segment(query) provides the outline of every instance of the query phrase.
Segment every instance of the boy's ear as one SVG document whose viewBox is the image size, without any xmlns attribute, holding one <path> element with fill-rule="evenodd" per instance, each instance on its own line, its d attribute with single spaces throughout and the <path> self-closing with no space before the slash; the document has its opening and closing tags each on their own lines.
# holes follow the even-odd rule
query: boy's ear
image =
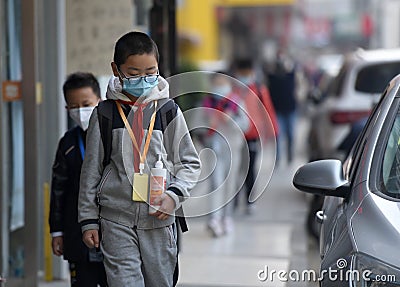
<svg viewBox="0 0 400 287">
<path fill-rule="evenodd" d="M 116 77 L 120 77 L 118 71 L 117 64 L 116 66 L 115 62 L 111 62 L 111 66 L 113 73 L 114 76 Z"/>
</svg>

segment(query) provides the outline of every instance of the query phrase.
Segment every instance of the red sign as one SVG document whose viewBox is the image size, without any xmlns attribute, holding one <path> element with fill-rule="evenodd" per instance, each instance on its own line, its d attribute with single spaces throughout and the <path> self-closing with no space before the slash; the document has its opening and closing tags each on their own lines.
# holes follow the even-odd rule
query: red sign
<svg viewBox="0 0 400 287">
<path fill-rule="evenodd" d="M 3 100 L 7 102 L 19 100 L 22 98 L 21 86 L 21 82 L 19 81 L 4 81 L 2 84 L 2 88 Z"/>
</svg>

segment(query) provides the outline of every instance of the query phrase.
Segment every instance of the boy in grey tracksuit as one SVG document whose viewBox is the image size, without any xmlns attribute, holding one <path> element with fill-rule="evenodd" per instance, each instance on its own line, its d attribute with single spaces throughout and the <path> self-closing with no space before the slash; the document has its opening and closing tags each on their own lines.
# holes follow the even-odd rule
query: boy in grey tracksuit
<svg viewBox="0 0 400 287">
<path fill-rule="evenodd" d="M 107 92 L 107 98 L 118 103 L 136 135 L 142 134 L 138 141 L 140 152 L 135 150 L 132 138 L 122 120 L 118 110 L 114 108 L 112 128 L 112 145 L 109 165 L 103 166 L 104 148 L 101 137 L 97 111 L 93 111 L 87 134 L 87 149 L 82 168 L 79 199 L 79 220 L 82 226 L 83 240 L 89 247 L 99 247 L 99 217 L 102 236 L 100 246 L 104 255 L 104 261 L 109 287 L 131 286 L 140 287 L 173 286 L 173 278 L 177 257 L 176 234 L 174 214 L 195 184 L 200 172 L 200 162 L 190 137 L 183 115 L 177 106 L 173 119 L 167 127 L 163 127 L 161 107 L 169 101 L 169 87 L 167 81 L 158 75 L 158 52 L 155 44 L 145 33 L 131 32 L 121 37 L 116 43 L 112 65 L 114 77 L 110 79 Z M 154 214 L 149 216 L 149 206 L 146 202 L 134 201 L 132 197 L 134 182 L 134 173 L 150 174 L 150 170 L 155 164 L 159 154 L 164 154 L 164 164 L 171 176 L 167 186 L 167 191 L 156 199 L 161 208 Z M 150 143 L 143 170 L 139 163 L 148 138 Z M 149 128 L 153 114 L 155 116 L 154 129 Z"/>
</svg>

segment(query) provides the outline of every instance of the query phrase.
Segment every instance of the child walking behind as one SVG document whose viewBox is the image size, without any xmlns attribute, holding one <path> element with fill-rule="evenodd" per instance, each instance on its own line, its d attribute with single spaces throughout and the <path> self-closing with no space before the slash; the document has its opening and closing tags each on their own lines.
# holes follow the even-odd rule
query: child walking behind
<svg viewBox="0 0 400 287">
<path fill-rule="evenodd" d="M 156 44 L 146 34 L 138 32 L 130 32 L 121 37 L 115 44 L 114 59 L 111 65 L 114 76 L 110 80 L 107 93 L 108 102 L 112 101 L 112 141 L 110 159 L 108 163 L 104 164 L 106 152 L 100 129 L 98 110 L 93 111 L 87 135 L 87 149 L 81 175 L 79 202 L 79 220 L 82 226 L 83 239 L 88 247 L 100 247 L 104 255 L 104 260 L 109 286 L 114 287 L 128 286 L 143 287 L 171 287 L 174 283 L 173 279 L 177 260 L 175 213 L 194 186 L 200 173 L 200 162 L 181 111 L 169 98 L 169 86 L 166 80 L 159 76 L 158 65 L 159 56 Z M 161 154 L 164 165 L 170 174 L 166 191 L 157 197 L 153 203 L 158 206 L 158 211 L 149 215 L 148 193 L 149 187 L 150 169 L 154 167 Z M 99 217 L 101 229 L 101 239 L 99 239 Z"/>
<path fill-rule="evenodd" d="M 93 74 L 78 72 L 69 75 L 63 86 L 63 92 L 70 117 L 76 122 L 77 126 L 67 131 L 59 143 L 53 167 L 51 190 L 51 197 L 49 221 L 52 238 L 52 245 L 53 253 L 57 256 L 63 256 L 69 263 L 71 279 L 71 287 L 88 287 L 107 286 L 105 271 L 100 254 L 94 249 L 88 249 L 82 241 L 81 230 L 78 220 L 78 207 L 79 185 L 82 162 L 85 156 L 85 139 L 91 113 L 100 100 L 100 89 L 99 84 Z"/>
</svg>

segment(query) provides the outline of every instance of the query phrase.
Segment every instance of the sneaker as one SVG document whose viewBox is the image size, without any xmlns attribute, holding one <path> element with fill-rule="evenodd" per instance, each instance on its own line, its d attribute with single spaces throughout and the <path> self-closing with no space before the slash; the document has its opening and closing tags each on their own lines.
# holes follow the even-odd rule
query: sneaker
<svg viewBox="0 0 400 287">
<path fill-rule="evenodd" d="M 219 219 L 215 218 L 212 218 L 208 223 L 207 227 L 208 229 L 211 233 L 213 237 L 218 238 L 216 237 L 221 237 L 224 233 L 224 231 L 222 227 L 222 225 Z"/>
<path fill-rule="evenodd" d="M 223 229 L 225 234 L 229 234 L 233 233 L 234 229 L 234 223 L 232 218 L 228 216 L 223 219 Z"/>
</svg>

